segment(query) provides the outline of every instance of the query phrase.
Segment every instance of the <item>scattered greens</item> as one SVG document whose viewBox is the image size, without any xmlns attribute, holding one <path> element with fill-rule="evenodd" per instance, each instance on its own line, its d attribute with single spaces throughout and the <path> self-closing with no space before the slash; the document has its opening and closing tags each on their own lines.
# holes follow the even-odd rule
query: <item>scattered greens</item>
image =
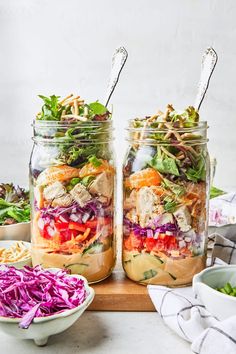
<svg viewBox="0 0 236 354">
<path fill-rule="evenodd" d="M 38 95 L 44 102 L 41 111 L 37 116 L 37 120 L 58 121 L 64 121 L 71 120 L 71 118 L 77 119 L 78 121 L 82 121 L 93 120 L 95 117 L 95 120 L 105 120 L 110 118 L 110 114 L 106 107 L 97 101 L 89 104 L 85 104 L 83 100 L 81 100 L 79 96 L 74 98 L 73 95 L 69 95 L 67 98 L 60 100 L 60 96 L 53 95 L 49 97 Z"/>
<path fill-rule="evenodd" d="M 58 155 L 55 160 L 59 164 L 64 164 L 75 167 L 81 167 L 89 161 L 96 167 L 100 162 L 98 158 L 106 158 L 106 144 L 100 143 L 109 139 L 109 127 L 105 122 L 111 119 L 111 114 L 105 106 L 99 102 L 86 103 L 78 96 L 70 95 L 63 99 L 59 96 L 53 95 L 49 97 L 38 95 L 43 101 L 43 105 L 40 112 L 36 115 L 36 121 L 56 121 L 64 124 L 53 129 L 49 128 L 45 128 L 43 137 L 54 139 L 58 143 Z M 99 141 L 99 144 L 91 144 L 91 141 Z M 90 123 L 95 122 L 95 125 Z"/>
<path fill-rule="evenodd" d="M 8 225 L 17 223 L 26 222 L 30 221 L 30 212 L 29 197 L 29 193 L 19 186 L 15 187 L 12 183 L 10 184 L 6 184 L 2 183 L 0 186 L 0 225 Z"/>
</svg>

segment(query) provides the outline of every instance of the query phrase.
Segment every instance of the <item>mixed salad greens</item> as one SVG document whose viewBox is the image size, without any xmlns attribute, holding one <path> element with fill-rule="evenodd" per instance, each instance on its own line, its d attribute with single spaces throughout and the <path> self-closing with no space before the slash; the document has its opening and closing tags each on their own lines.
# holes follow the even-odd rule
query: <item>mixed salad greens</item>
<svg viewBox="0 0 236 354">
<path fill-rule="evenodd" d="M 17 223 L 28 222 L 30 221 L 30 209 L 29 192 L 19 186 L 15 186 L 11 183 L 7 184 L 1 183 L 0 186 L 0 225 L 9 225 Z"/>
<path fill-rule="evenodd" d="M 113 233 L 114 200 L 113 193 L 115 171 L 112 165 L 112 158 L 110 146 L 111 134 L 111 114 L 101 103 L 97 102 L 87 104 L 78 96 L 69 95 L 64 100 L 55 95 L 48 98 L 40 95 L 44 102 L 41 112 L 37 116 L 34 124 L 36 145 L 32 155 L 31 171 L 34 197 L 33 204 L 33 261 L 34 265 L 39 264 L 48 267 L 58 266 L 86 276 L 90 282 L 100 280 L 109 275 L 114 264 Z"/>
<path fill-rule="evenodd" d="M 193 275 L 201 270 L 205 264 L 205 253 L 208 177 L 208 168 L 209 164 L 206 146 L 206 126 L 204 122 L 199 122 L 199 114 L 192 106 L 181 112 L 176 111 L 172 105 L 168 105 L 164 113 L 159 111 L 156 115 L 142 119 L 138 118 L 130 121 L 129 132 L 129 138 L 131 145 L 124 167 L 124 227 L 123 250 L 123 266 L 128 276 L 133 280 L 143 283 L 163 284 L 172 286 L 190 283 Z"/>
</svg>

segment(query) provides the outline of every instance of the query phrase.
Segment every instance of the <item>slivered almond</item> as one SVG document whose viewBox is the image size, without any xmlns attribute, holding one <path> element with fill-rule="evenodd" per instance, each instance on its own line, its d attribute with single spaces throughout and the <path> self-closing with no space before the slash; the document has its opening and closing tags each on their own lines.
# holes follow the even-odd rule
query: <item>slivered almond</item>
<svg viewBox="0 0 236 354">
<path fill-rule="evenodd" d="M 75 115 L 78 115 L 79 114 L 78 101 L 76 100 L 74 100 L 74 111 Z"/>
<path fill-rule="evenodd" d="M 62 105 L 66 100 L 67 100 L 73 96 L 73 94 L 71 94 L 67 96 L 58 103 Z"/>
</svg>

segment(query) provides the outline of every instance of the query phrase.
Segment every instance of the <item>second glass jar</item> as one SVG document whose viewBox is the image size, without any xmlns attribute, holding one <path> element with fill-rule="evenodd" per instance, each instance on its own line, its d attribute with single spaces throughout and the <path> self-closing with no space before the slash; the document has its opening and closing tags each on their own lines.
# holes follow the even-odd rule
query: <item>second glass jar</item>
<svg viewBox="0 0 236 354">
<path fill-rule="evenodd" d="M 180 286 L 190 284 L 194 275 L 204 268 L 206 263 L 207 224 L 209 177 L 209 159 L 207 149 L 207 122 L 198 122 L 177 128 L 166 122 L 158 122 L 148 127 L 135 120 L 131 120 L 129 124 L 128 133 L 129 146 L 123 169 L 124 185 L 123 216 L 123 250 L 122 257 L 124 270 L 129 278 L 142 284 L 155 284 L 171 286 Z"/>
<path fill-rule="evenodd" d="M 114 207 L 115 203 L 114 198 L 115 173 L 112 140 L 112 121 L 107 121 L 68 123 L 46 121 L 34 121 L 34 145 L 31 157 L 30 170 L 32 217 L 32 258 L 34 266 L 39 264 L 46 268 L 66 268 L 72 273 L 81 274 L 87 278 L 90 283 L 102 280 L 109 276 L 115 264 Z"/>
</svg>

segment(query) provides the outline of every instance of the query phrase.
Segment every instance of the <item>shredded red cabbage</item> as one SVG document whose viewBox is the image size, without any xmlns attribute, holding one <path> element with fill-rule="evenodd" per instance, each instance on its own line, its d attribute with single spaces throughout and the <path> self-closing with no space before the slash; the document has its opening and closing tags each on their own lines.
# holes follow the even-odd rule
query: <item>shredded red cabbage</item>
<svg viewBox="0 0 236 354">
<path fill-rule="evenodd" d="M 147 227 L 143 228 L 139 225 L 131 222 L 131 221 L 126 218 L 124 218 L 124 220 L 125 234 L 127 231 L 127 233 L 131 230 L 133 231 L 136 236 L 141 236 L 150 238 L 151 236 L 152 238 L 155 233 L 166 233 L 166 231 L 171 232 L 172 232 L 175 237 L 179 232 L 178 226 L 174 223 L 167 223 L 163 225 L 157 226 L 153 227 L 155 228 Z"/>
<path fill-rule="evenodd" d="M 111 212 L 107 209 L 103 207 L 101 203 L 97 201 L 90 201 L 86 206 L 80 207 L 76 202 L 69 207 L 54 207 L 56 208 L 49 207 L 40 209 L 41 218 L 43 218 L 45 222 L 49 224 L 52 219 L 53 221 L 55 217 L 59 217 L 64 219 L 64 222 L 69 222 L 70 220 L 75 221 L 82 223 L 86 223 L 90 219 L 94 217 L 98 217 L 111 216 Z"/>
<path fill-rule="evenodd" d="M 87 296 L 83 280 L 76 277 L 68 276 L 68 272 L 61 270 L 53 273 L 38 266 L 33 268 L 27 267 L 21 270 L 4 265 L 0 267 L 0 316 L 14 318 L 21 318 L 19 325 L 20 328 L 27 329 L 30 325 L 35 317 L 44 317 L 59 313 L 65 310 L 74 308 L 83 303 Z"/>
</svg>

